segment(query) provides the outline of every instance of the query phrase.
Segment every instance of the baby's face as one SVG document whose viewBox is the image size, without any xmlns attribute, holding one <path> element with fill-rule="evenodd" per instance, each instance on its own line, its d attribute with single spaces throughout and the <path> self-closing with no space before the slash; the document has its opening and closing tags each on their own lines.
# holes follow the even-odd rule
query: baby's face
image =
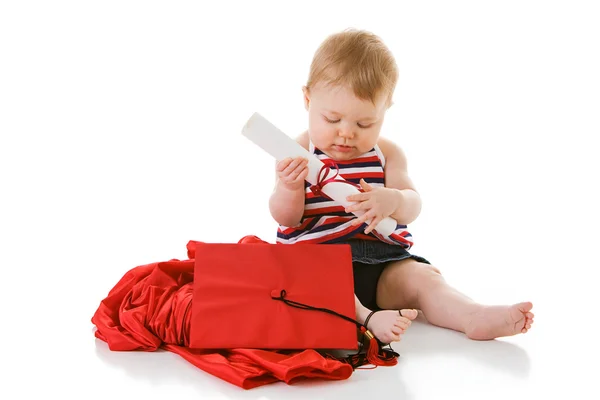
<svg viewBox="0 0 600 400">
<path fill-rule="evenodd" d="M 356 97 L 351 89 L 344 87 L 334 87 L 318 84 L 308 92 L 305 89 L 305 105 L 309 114 L 309 123 L 308 134 L 314 145 L 334 160 L 350 160 L 372 149 L 377 142 L 383 122 L 387 107 L 383 96 L 377 101 L 375 105 L 368 100 L 363 100 Z"/>
</svg>

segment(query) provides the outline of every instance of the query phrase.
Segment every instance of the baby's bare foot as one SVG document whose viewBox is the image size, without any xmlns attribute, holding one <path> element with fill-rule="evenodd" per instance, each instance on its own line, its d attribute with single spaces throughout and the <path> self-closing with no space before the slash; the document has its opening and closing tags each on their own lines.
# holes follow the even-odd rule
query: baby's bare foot
<svg viewBox="0 0 600 400">
<path fill-rule="evenodd" d="M 465 331 L 468 337 L 475 340 L 488 340 L 505 336 L 511 336 L 520 333 L 525 333 L 530 329 L 533 322 L 534 314 L 530 312 L 533 306 L 531 302 L 524 302 L 508 306 L 484 306 L 478 311 L 473 314 L 472 318 Z"/>
<path fill-rule="evenodd" d="M 367 328 L 383 343 L 390 343 L 396 341 L 400 341 L 400 335 L 402 335 L 411 324 L 411 321 L 415 319 L 418 314 L 417 310 L 411 309 L 403 309 L 400 316 L 397 310 L 384 310 L 378 311 L 369 319 Z"/>
</svg>

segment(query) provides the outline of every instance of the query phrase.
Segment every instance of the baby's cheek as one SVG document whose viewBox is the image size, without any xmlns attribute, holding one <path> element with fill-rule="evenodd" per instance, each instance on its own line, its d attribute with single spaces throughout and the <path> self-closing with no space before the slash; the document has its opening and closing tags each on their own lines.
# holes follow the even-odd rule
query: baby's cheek
<svg viewBox="0 0 600 400">
<path fill-rule="evenodd" d="M 361 140 L 357 146 L 357 147 L 360 152 L 361 153 L 365 153 L 369 151 L 374 148 L 374 147 L 377 143 L 377 137 L 366 137 Z"/>
<path fill-rule="evenodd" d="M 325 128 L 321 126 L 314 126 L 310 133 L 310 138 L 314 145 L 318 148 L 322 148 L 327 146 L 331 143 L 332 135 L 330 131 Z"/>
</svg>

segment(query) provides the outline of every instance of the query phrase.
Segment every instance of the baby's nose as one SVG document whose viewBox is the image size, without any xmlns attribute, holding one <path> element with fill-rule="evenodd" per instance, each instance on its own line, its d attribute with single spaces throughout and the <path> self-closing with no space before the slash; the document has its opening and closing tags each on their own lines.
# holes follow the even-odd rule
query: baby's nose
<svg viewBox="0 0 600 400">
<path fill-rule="evenodd" d="M 338 132 L 339 136 L 347 138 L 352 138 L 354 135 L 352 130 L 347 128 L 340 128 Z"/>
</svg>

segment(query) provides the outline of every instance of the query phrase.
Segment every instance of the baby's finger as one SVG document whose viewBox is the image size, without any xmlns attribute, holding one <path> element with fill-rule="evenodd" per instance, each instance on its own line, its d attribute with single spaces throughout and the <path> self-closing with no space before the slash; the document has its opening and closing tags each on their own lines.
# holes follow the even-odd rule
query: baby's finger
<svg viewBox="0 0 600 400">
<path fill-rule="evenodd" d="M 371 186 L 363 179 L 362 178 L 359 182 L 364 191 L 367 192 L 372 191 L 372 186 Z"/>
<path fill-rule="evenodd" d="M 276 170 L 279 172 L 281 172 L 285 170 L 292 161 L 292 160 L 291 156 L 280 161 L 276 164 Z"/>
<path fill-rule="evenodd" d="M 354 194 L 346 197 L 346 200 L 349 201 L 362 201 L 367 200 L 370 198 L 371 194 L 369 193 L 357 193 L 359 194 Z"/>
<path fill-rule="evenodd" d="M 370 202 L 366 201 L 361 201 L 363 202 L 358 202 L 347 207 L 346 207 L 345 211 L 348 212 L 352 212 L 360 210 L 362 210 L 370 208 L 371 204 Z"/>
<path fill-rule="evenodd" d="M 375 228 L 379 223 L 382 219 L 382 218 L 378 216 L 377 218 L 376 216 L 365 230 L 365 234 L 367 234 L 374 230 Z"/>
<path fill-rule="evenodd" d="M 357 225 L 365 223 L 372 217 L 369 212 L 367 212 L 352 222 L 352 225 Z"/>
<path fill-rule="evenodd" d="M 302 163 L 301 159 L 297 158 L 295 159 L 293 159 L 283 172 L 286 176 L 288 176 L 292 173 L 293 173 L 296 168 Z"/>
<path fill-rule="evenodd" d="M 372 223 L 373 219 L 375 219 L 377 216 L 373 209 L 371 209 L 365 214 L 367 217 L 368 218 L 364 221 L 369 224 Z"/>
<path fill-rule="evenodd" d="M 299 176 L 306 168 L 307 171 L 307 167 L 305 163 L 301 162 L 291 173 L 290 172 L 289 179 L 294 181 L 298 180 Z"/>
<path fill-rule="evenodd" d="M 350 213 L 357 210 L 358 204 L 360 203 L 353 203 L 345 208 L 345 212 Z"/>
<path fill-rule="evenodd" d="M 360 225 L 364 223 L 366 219 L 366 216 L 364 215 L 361 216 L 353 220 L 351 223 L 352 226 Z"/>
<path fill-rule="evenodd" d="M 308 167 L 305 167 L 300 173 L 298 177 L 299 180 L 306 180 L 309 171 Z"/>
</svg>

